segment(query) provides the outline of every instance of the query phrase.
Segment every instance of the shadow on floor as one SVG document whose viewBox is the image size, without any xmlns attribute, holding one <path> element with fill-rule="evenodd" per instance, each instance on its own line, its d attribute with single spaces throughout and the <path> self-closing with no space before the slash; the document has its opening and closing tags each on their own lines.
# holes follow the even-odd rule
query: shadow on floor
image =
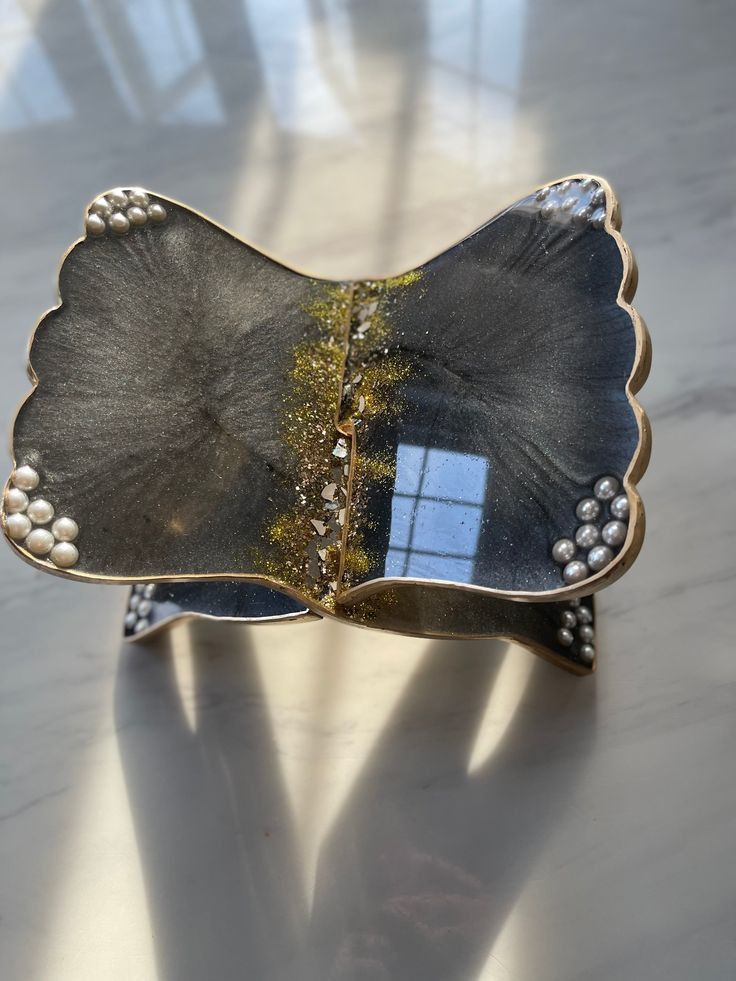
<svg viewBox="0 0 736 981">
<path fill-rule="evenodd" d="M 595 683 L 574 679 L 535 659 L 517 710 L 487 761 L 469 775 L 467 766 L 478 728 L 503 662 L 504 643 L 431 641 L 320 849 L 312 909 L 305 903 L 293 813 L 288 801 L 249 628 L 192 623 L 183 627 L 193 652 L 196 723 L 192 728 L 181 705 L 169 638 L 121 653 L 116 690 L 116 716 L 121 757 L 137 836 L 161 981 L 229 981 L 246 977 L 270 981 L 475 981 L 547 838 L 564 816 L 572 790 L 591 752 L 595 718 Z"/>
</svg>

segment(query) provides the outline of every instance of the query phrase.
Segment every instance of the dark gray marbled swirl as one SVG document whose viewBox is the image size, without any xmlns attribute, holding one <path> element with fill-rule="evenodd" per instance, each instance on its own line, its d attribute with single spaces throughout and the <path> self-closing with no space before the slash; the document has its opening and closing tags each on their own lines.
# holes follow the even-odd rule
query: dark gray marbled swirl
<svg viewBox="0 0 736 981">
<path fill-rule="evenodd" d="M 408 377 L 397 386 L 401 412 L 357 430 L 357 453 L 389 455 L 396 463 L 396 478 L 387 486 L 385 480 L 367 481 L 364 519 L 374 529 L 370 541 L 371 567 L 352 579 L 354 584 L 384 577 L 450 581 L 503 590 L 540 592 L 563 586 L 559 567 L 551 560 L 551 545 L 575 529 L 575 506 L 601 475 L 611 474 L 621 480 L 638 449 L 639 429 L 625 390 L 636 358 L 636 333 L 631 313 L 616 302 L 625 272 L 619 245 L 609 232 L 588 222 L 545 221 L 531 196 L 422 268 L 419 281 L 384 293 L 377 312 L 391 325 L 392 342 L 369 351 L 367 360 L 401 357 L 408 366 Z"/>
<path fill-rule="evenodd" d="M 37 389 L 21 410 L 14 431 L 15 460 L 38 466 L 45 494 L 59 513 L 75 515 L 80 526 L 78 571 L 104 577 L 147 578 L 215 573 L 251 574 L 260 571 L 256 555 L 263 546 L 263 527 L 269 515 L 295 508 L 297 479 L 278 433 L 295 345 L 316 337 L 316 324 L 303 308 L 319 294 L 320 285 L 275 263 L 200 216 L 167 202 L 165 224 L 134 229 L 126 236 L 108 234 L 79 242 L 64 262 L 60 276 L 61 306 L 48 314 L 35 333 L 30 362 L 39 379 Z"/>
</svg>

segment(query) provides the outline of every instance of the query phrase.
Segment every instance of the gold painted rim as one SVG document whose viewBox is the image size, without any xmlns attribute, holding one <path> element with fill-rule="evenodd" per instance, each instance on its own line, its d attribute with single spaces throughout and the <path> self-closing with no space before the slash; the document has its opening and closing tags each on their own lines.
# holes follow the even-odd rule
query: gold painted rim
<svg viewBox="0 0 736 981">
<path fill-rule="evenodd" d="M 323 618 L 309 608 L 303 612 L 293 613 L 270 617 L 248 619 L 247 617 L 221 616 L 194 611 L 183 611 L 168 615 L 149 627 L 136 633 L 124 634 L 122 639 L 123 643 L 130 644 L 145 641 L 165 632 L 180 623 L 203 620 L 218 623 L 232 623 L 244 626 L 280 626 L 297 622 L 318 622 Z"/>
</svg>

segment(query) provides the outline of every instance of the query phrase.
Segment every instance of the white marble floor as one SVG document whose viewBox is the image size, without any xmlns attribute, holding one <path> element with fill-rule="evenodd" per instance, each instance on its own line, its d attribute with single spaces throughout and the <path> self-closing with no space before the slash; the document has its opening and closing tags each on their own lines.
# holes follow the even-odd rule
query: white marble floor
<svg viewBox="0 0 736 981">
<path fill-rule="evenodd" d="M 439 251 L 536 183 L 582 169 L 607 175 L 624 199 L 625 232 L 640 261 L 638 305 L 651 327 L 656 361 L 642 399 L 654 421 L 654 455 L 642 488 L 649 515 L 646 547 L 630 574 L 601 597 L 601 667 L 595 679 L 572 679 L 516 648 L 384 638 L 327 623 L 265 629 L 181 629 L 155 649 L 122 649 L 118 639 L 124 590 L 74 585 L 35 573 L 2 550 L 0 941 L 6 981 L 339 981 L 724 981 L 736 977 L 736 602 L 734 317 L 735 9 L 730 0 L 423 0 L 198 0 L 1 0 L 0 9 L 2 416 L 8 421 L 25 390 L 25 343 L 35 319 L 52 300 L 57 259 L 78 232 L 83 203 L 105 186 L 140 183 L 191 204 L 286 259 L 334 277 L 395 271 Z"/>
</svg>

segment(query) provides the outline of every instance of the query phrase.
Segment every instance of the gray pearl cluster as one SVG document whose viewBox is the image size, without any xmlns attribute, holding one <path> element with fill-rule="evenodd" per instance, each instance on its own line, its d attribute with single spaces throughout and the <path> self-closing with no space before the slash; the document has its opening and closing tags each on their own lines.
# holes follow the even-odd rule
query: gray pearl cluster
<svg viewBox="0 0 736 981">
<path fill-rule="evenodd" d="M 77 548 L 74 544 L 79 532 L 79 527 L 73 519 L 67 516 L 56 516 L 54 506 L 44 497 L 28 497 L 31 493 L 39 488 L 40 477 L 36 469 L 25 463 L 14 470 L 4 496 L 5 530 L 11 540 L 19 542 L 35 557 L 48 559 L 54 566 L 64 569 L 74 566 L 80 557 Z"/>
<path fill-rule="evenodd" d="M 142 226 L 148 223 L 159 224 L 166 219 L 166 211 L 161 203 L 152 199 L 148 193 L 139 188 L 127 190 L 119 188 L 98 197 L 91 205 L 85 221 L 85 229 L 90 235 L 99 236 L 109 231 L 119 235 L 127 233 L 131 227 Z"/>
<path fill-rule="evenodd" d="M 588 666 L 592 665 L 595 657 L 593 617 L 592 608 L 583 604 L 578 598 L 570 601 L 560 613 L 559 618 L 560 627 L 557 631 L 557 639 L 560 645 L 566 648 L 572 648 L 582 662 Z"/>
<path fill-rule="evenodd" d="M 572 538 L 559 539 L 552 545 L 552 556 L 555 562 L 562 566 L 562 576 L 566 584 L 575 584 L 602 570 L 611 563 L 617 550 L 622 546 L 626 538 L 629 512 L 629 502 L 625 492 L 619 493 L 620 484 L 617 478 L 610 476 L 603 476 L 594 483 L 593 496 L 583 497 L 576 506 L 575 513 L 580 522 Z"/>
<path fill-rule="evenodd" d="M 582 179 L 571 179 L 546 186 L 538 191 L 533 199 L 542 219 L 564 225 L 585 226 L 589 225 L 597 229 L 602 229 L 605 224 L 606 209 L 605 204 L 605 192 L 602 186 L 592 178 L 588 177 Z"/>
<path fill-rule="evenodd" d="M 138 634 L 151 626 L 150 615 L 153 608 L 153 597 L 155 589 L 155 583 L 136 584 L 131 591 L 128 604 L 128 608 L 124 620 L 124 626 L 126 634 Z"/>
</svg>

